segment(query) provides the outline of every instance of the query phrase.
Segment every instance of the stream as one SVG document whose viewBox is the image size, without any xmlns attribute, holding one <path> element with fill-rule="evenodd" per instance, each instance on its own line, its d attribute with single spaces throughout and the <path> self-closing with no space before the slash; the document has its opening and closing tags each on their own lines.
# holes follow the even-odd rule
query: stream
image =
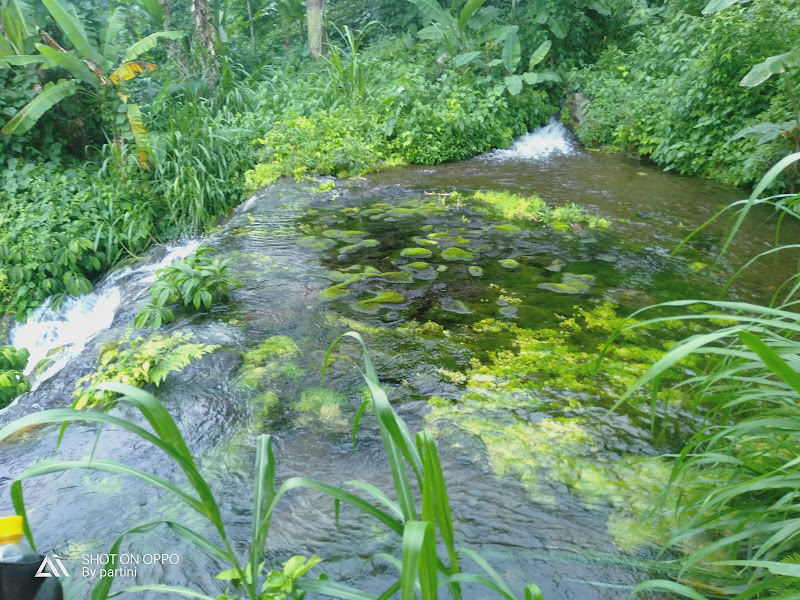
<svg viewBox="0 0 800 600">
<path fill-rule="evenodd" d="M 281 182 L 260 191 L 236 209 L 228 222 L 210 237 L 152 250 L 142 264 L 111 272 L 86 296 L 68 300 L 57 313 L 44 307 L 9 333 L 8 343 L 29 348 L 33 388 L 0 413 L 0 427 L 31 411 L 68 406 L 77 380 L 95 370 L 99 351 L 107 343 L 151 334 L 131 327 L 158 270 L 205 244 L 232 261 L 232 274 L 240 281 L 227 302 L 197 313 L 182 312 L 158 333 L 190 332 L 197 342 L 221 347 L 167 378 L 155 392 L 174 418 L 218 499 L 231 541 L 242 555 L 248 548 L 255 439 L 259 433 L 272 433 L 279 481 L 297 474 L 338 485 L 357 477 L 389 492 L 393 485 L 374 418 L 364 415 L 354 452 L 350 436 L 354 415 L 364 395 L 356 346 L 347 344 L 336 349 L 323 388 L 319 377 L 328 345 L 341 333 L 353 329 L 364 336 L 391 401 L 413 432 L 425 427 L 436 436 L 453 508 L 457 545 L 478 550 L 520 596 L 525 584 L 537 583 L 547 599 L 620 599 L 650 575 L 648 568 L 671 525 L 667 516 L 654 526 L 640 521 L 669 475 L 669 466 L 658 458 L 688 436 L 691 422 L 676 399 L 664 424 L 669 442 L 653 441 L 648 406 L 627 405 L 608 413 L 628 377 L 652 362 L 665 341 L 683 330 L 637 333 L 621 341 L 598 388 L 587 385 L 586 375 L 616 320 L 657 301 L 716 297 L 741 263 L 774 243 L 774 224 L 757 212 L 748 220 L 726 256 L 712 270 L 724 232 L 724 221 L 707 229 L 673 257 L 669 256 L 686 234 L 744 193 L 717 183 L 673 175 L 631 157 L 580 150 L 560 124 L 553 123 L 501 150 L 460 163 L 399 168 L 336 183 L 333 190 L 319 191 L 320 181 Z M 107 552 L 120 532 L 163 517 L 204 528 L 182 505 L 133 479 L 75 470 L 25 481 L 24 492 L 38 549 L 57 552 L 73 575 L 67 586 L 73 599 L 88 598 L 81 556 Z M 295 554 L 323 556 L 318 573 L 380 594 L 396 576 L 394 566 L 372 555 L 398 545 L 386 528 L 346 508 L 336 529 L 332 501 L 316 493 L 294 492 L 280 503 L 267 543 L 266 564 L 279 565 Z M 124 552 L 178 554 L 178 564 L 141 565 L 135 576 L 118 578 L 117 585 L 160 583 L 187 585 L 215 596 L 225 589 L 214 577 L 224 567 L 164 528 L 126 539 Z M 82 459 L 90 455 L 98 429 L 91 424 L 72 424 L 57 451 L 58 427 L 39 428 L 0 446 L 0 514 L 13 514 L 8 487 L 27 467 L 42 459 Z M 539 196 L 551 205 L 575 204 L 611 225 L 552 226 L 506 218 L 471 193 L 491 190 Z M 177 469 L 142 441 L 124 432 L 105 430 L 94 453 L 179 481 Z M 763 259 L 734 282 L 728 296 L 744 301 L 766 301 L 791 271 L 792 260 Z M 491 593 L 466 587 L 465 599 L 491 598 Z M 246 359 L 270 340 L 257 365 Z M 130 408 L 116 407 L 114 413 L 134 418 Z M 142 593 L 131 597 L 162 598 L 164 594 Z"/>
</svg>

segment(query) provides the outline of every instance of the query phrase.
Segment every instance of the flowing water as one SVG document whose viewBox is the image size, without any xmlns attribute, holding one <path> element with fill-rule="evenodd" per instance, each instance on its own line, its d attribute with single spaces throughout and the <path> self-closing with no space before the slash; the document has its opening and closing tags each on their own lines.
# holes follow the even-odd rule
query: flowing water
<svg viewBox="0 0 800 600">
<path fill-rule="evenodd" d="M 512 148 L 467 161 L 430 168 L 409 167 L 337 184 L 334 191 L 320 192 L 310 183 L 279 183 L 252 196 L 220 231 L 202 242 L 233 261 L 233 272 L 241 282 L 225 304 L 197 314 L 180 313 L 164 332 L 192 332 L 198 341 L 221 348 L 168 378 L 156 392 L 175 419 L 214 490 L 237 551 L 248 548 L 255 436 L 272 433 L 280 478 L 301 474 L 337 485 L 357 477 L 388 491 L 392 486 L 376 425 L 365 415 L 355 453 L 348 433 L 364 392 L 355 363 L 355 347 L 338 350 L 322 390 L 319 375 L 328 343 L 352 328 L 364 334 L 391 400 L 413 431 L 425 427 L 436 434 L 453 506 L 458 544 L 479 550 L 519 594 L 526 583 L 537 582 L 548 600 L 625 598 L 631 586 L 648 577 L 647 560 L 655 556 L 660 533 L 636 522 L 664 482 L 668 467 L 655 457 L 671 448 L 653 442 L 647 410 L 630 407 L 607 414 L 616 390 L 613 376 L 648 360 L 667 334 L 644 335 L 628 341 L 608 364 L 605 391 L 588 387 L 577 372 L 592 362 L 608 333 L 603 321 L 628 313 L 655 301 L 717 295 L 740 259 L 770 247 L 771 227 L 755 218 L 714 272 L 710 267 L 724 230 L 712 227 L 674 258 L 668 255 L 685 234 L 742 193 L 719 185 L 670 175 L 627 157 L 580 151 L 556 124 L 520 139 Z M 30 349 L 35 388 L 0 413 L 0 426 L 34 410 L 68 405 L 76 380 L 94 370 L 99 350 L 108 342 L 145 334 L 129 330 L 157 270 L 194 250 L 201 240 L 155 251 L 146 264 L 112 273 L 88 295 L 65 304 L 57 314 L 45 308 L 10 333 L 10 342 Z M 56 550 L 71 570 L 74 598 L 83 598 L 82 555 L 105 553 L 122 530 L 165 517 L 203 528 L 193 514 L 135 480 L 77 470 L 27 481 L 24 486 L 30 519 L 40 550 Z M 267 564 L 278 564 L 295 554 L 321 555 L 330 578 L 379 592 L 396 576 L 391 564 L 371 556 L 392 547 L 389 533 L 370 520 L 345 509 L 340 530 L 334 524 L 332 502 L 316 494 L 295 492 L 280 505 L 267 546 Z M 222 591 L 213 576 L 224 567 L 163 529 L 125 541 L 125 553 L 178 553 L 178 565 L 140 566 L 135 577 L 119 579 L 119 585 L 158 582 L 193 586 L 213 595 Z M 90 455 L 98 431 L 91 425 L 72 424 L 56 451 L 57 428 L 37 429 L 0 447 L 0 514 L 10 513 L 9 483 L 36 461 L 49 458 L 80 459 Z M 504 219 L 466 192 L 492 189 L 539 195 L 552 204 L 575 203 L 613 222 L 611 228 L 550 228 Z M 126 433 L 104 431 L 94 456 L 113 459 L 178 480 L 175 468 L 150 447 Z M 767 263 L 738 280 L 730 294 L 743 300 L 764 299 L 781 283 L 783 263 Z M 686 433 L 686 420 L 673 405 L 668 438 L 677 443 Z M 262 356 L 258 366 L 241 357 L 270 338 L 277 351 Z M 491 597 L 468 589 L 467 598 Z"/>
</svg>

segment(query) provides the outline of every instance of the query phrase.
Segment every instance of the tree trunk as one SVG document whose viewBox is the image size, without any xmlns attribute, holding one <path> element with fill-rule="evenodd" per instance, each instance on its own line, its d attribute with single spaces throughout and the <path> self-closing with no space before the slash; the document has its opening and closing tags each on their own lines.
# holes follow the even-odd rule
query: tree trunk
<svg viewBox="0 0 800 600">
<path fill-rule="evenodd" d="M 246 0 L 247 9 L 249 22 L 249 26 L 251 38 L 251 44 L 252 50 L 255 54 L 256 48 L 256 42 L 254 29 L 252 4 L 251 0 Z"/>
<path fill-rule="evenodd" d="M 217 39 L 217 33 L 212 20 L 213 16 L 211 8 L 207 0 L 192 0 L 191 11 L 194 15 L 195 31 L 198 44 L 208 52 L 208 59 L 204 65 L 207 70 L 207 76 L 209 81 L 213 81 L 217 79 L 218 70 L 217 57 L 215 47 L 215 43 Z"/>
<path fill-rule="evenodd" d="M 310 53 L 313 59 L 319 58 L 325 54 L 324 15 L 324 0 L 307 0 L 306 6 L 307 12 L 308 36 Z"/>
</svg>

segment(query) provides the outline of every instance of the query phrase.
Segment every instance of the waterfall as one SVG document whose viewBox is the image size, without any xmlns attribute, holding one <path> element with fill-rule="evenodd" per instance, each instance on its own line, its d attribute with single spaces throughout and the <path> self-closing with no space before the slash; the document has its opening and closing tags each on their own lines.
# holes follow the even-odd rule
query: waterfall
<svg viewBox="0 0 800 600">
<path fill-rule="evenodd" d="M 576 153 L 577 149 L 571 139 L 571 135 L 563 124 L 552 117 L 548 124 L 520 137 L 507 149 L 497 149 L 484 156 L 491 160 L 536 160 L 546 158 L 554 154 L 567 155 Z"/>
<path fill-rule="evenodd" d="M 25 374 L 30 375 L 38 363 L 56 349 L 60 349 L 54 362 L 32 381 L 32 389 L 36 389 L 40 383 L 54 375 L 79 354 L 94 335 L 110 327 L 122 299 L 121 281 L 136 281 L 139 286 L 152 282 L 159 270 L 185 257 L 199 246 L 199 241 L 192 240 L 183 244 L 169 246 L 164 256 L 158 262 L 119 269 L 98 284 L 91 293 L 78 297 L 67 297 L 57 310 L 52 309 L 47 300 L 35 310 L 26 322 L 15 325 L 9 335 L 10 343 L 18 348 L 27 348 L 30 354 Z"/>
</svg>

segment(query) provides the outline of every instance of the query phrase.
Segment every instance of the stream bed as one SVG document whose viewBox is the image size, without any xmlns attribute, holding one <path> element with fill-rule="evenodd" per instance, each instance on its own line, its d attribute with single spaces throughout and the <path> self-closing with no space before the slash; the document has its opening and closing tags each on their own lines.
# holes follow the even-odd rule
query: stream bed
<svg viewBox="0 0 800 600">
<path fill-rule="evenodd" d="M 248 549 L 255 437 L 272 433 L 279 480 L 298 474 L 338 485 L 358 477 L 388 492 L 393 486 L 376 425 L 369 414 L 362 419 L 355 452 L 349 434 L 364 392 L 356 346 L 338 346 L 323 385 L 319 379 L 327 346 L 344 331 L 355 330 L 364 336 L 391 401 L 413 431 L 425 428 L 436 435 L 453 507 L 457 544 L 475 549 L 496 568 L 518 595 L 527 583 L 539 584 L 546 599 L 617 599 L 650 575 L 647 567 L 672 524 L 668 517 L 647 526 L 640 521 L 669 476 L 669 465 L 657 456 L 674 450 L 692 429 L 676 394 L 665 425 L 669 442 L 653 442 L 648 406 L 627 405 L 609 414 L 615 399 L 683 330 L 668 327 L 625 335 L 609 354 L 594 385 L 589 380 L 599 349 L 623 317 L 644 306 L 669 299 L 716 297 L 741 261 L 770 247 L 773 227 L 762 215 L 750 220 L 725 258 L 712 270 L 724 228 L 711 227 L 675 256 L 669 256 L 683 236 L 743 193 L 711 182 L 674 176 L 627 157 L 578 150 L 560 126 L 551 125 L 518 141 L 514 147 L 457 164 L 396 169 L 334 184 L 283 181 L 255 194 L 211 237 L 154 250 L 146 264 L 113 272 L 89 295 L 72 301 L 57 313 L 44 309 L 9 334 L 10 343 L 28 347 L 36 360 L 51 357 L 39 370 L 33 389 L 0 413 L 0 426 L 34 410 L 67 406 L 78 379 L 95 370 L 99 350 L 108 343 L 152 334 L 131 328 L 157 270 L 204 244 L 231 261 L 233 274 L 240 281 L 227 302 L 194 314 L 184 313 L 158 333 L 192 333 L 196 342 L 220 347 L 167 379 L 155 392 L 173 416 L 216 495 L 237 551 Z M 80 557 L 106 552 L 122 530 L 165 517 L 200 527 L 195 516 L 162 495 L 132 479 L 78 470 L 29 480 L 24 487 L 31 525 L 40 550 L 55 550 L 75 576 L 69 584 L 74 598 L 87 598 Z M 267 546 L 267 564 L 278 565 L 295 554 L 323 556 L 321 568 L 330 578 L 380 593 L 397 576 L 392 565 L 372 555 L 397 546 L 388 530 L 346 508 L 336 529 L 332 502 L 319 494 L 295 492 L 279 506 Z M 125 541 L 127 553 L 176 553 L 178 564 L 144 566 L 117 584 L 169 583 L 194 587 L 212 595 L 225 591 L 213 577 L 224 567 L 163 528 Z M 0 447 L 0 514 L 13 513 L 8 491 L 12 481 L 37 460 L 87 458 L 95 442 L 96 426 L 72 424 L 57 451 L 58 427 L 38 429 Z M 176 468 L 128 433 L 103 432 L 94 456 L 117 460 L 176 480 Z M 765 300 L 780 286 L 791 260 L 750 269 L 731 287 L 730 296 L 746 301 Z M 539 196 L 556 209 L 549 219 L 522 220 L 500 207 L 491 191 Z M 465 598 L 492 597 L 484 591 L 468 589 Z M 119 406 L 115 412 L 132 418 L 131 410 Z"/>
</svg>

